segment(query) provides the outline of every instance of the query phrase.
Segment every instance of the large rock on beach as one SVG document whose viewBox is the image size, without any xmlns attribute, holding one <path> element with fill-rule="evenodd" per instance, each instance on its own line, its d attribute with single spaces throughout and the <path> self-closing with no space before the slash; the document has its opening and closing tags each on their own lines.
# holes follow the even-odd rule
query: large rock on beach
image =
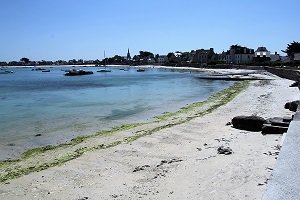
<svg viewBox="0 0 300 200">
<path fill-rule="evenodd" d="M 232 119 L 232 121 L 233 127 L 238 129 L 250 131 L 261 131 L 263 126 L 263 124 L 267 121 L 263 118 L 258 116 L 237 116 Z"/>
<path fill-rule="evenodd" d="M 284 107 L 285 109 L 289 109 L 291 111 L 296 112 L 297 111 L 297 107 L 298 107 L 300 101 L 298 99 L 297 101 L 287 102 Z"/>
</svg>

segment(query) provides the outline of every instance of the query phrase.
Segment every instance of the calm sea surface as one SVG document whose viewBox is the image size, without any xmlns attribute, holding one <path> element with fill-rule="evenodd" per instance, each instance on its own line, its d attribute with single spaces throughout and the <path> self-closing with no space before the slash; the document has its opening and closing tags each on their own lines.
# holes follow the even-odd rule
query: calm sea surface
<svg viewBox="0 0 300 200">
<path fill-rule="evenodd" d="M 181 70 L 159 69 L 150 68 L 143 72 L 138 72 L 133 68 L 128 68 L 128 72 L 115 67 L 108 67 L 113 71 L 109 73 L 102 73 L 96 72 L 101 67 L 85 68 L 83 69 L 93 71 L 94 75 L 76 76 L 72 77 L 64 76 L 64 70 L 71 68 L 63 67 L 54 67 L 50 72 L 32 71 L 28 68 L 9 69 L 15 72 L 11 74 L 0 74 L 0 159 L 13 157 L 26 149 L 34 147 L 65 142 L 81 134 L 92 134 L 100 130 L 127 123 L 145 121 L 166 111 L 175 111 L 189 103 L 203 100 L 215 93 L 234 84 L 231 82 L 202 80 L 197 78 L 201 73 Z M 35 134 L 42 134 L 37 138 Z"/>
</svg>

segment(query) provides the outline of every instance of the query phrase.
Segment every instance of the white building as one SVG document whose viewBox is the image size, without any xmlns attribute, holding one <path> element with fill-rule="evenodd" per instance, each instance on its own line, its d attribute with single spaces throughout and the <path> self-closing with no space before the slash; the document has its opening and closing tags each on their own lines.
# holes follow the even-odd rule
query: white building
<svg viewBox="0 0 300 200">
<path fill-rule="evenodd" d="M 255 52 L 255 57 L 258 58 L 270 58 L 270 52 L 265 48 L 267 47 L 258 47 L 258 48 Z"/>
<path fill-rule="evenodd" d="M 254 49 L 249 49 L 251 48 L 244 47 L 237 45 L 232 45 L 228 51 L 226 53 L 226 63 L 229 64 L 248 64 L 252 62 L 254 55 Z"/>
</svg>

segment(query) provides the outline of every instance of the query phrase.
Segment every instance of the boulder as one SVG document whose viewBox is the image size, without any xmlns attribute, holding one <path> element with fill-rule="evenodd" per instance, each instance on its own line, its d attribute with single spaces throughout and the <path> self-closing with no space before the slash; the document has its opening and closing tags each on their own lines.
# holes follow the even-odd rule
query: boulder
<svg viewBox="0 0 300 200">
<path fill-rule="evenodd" d="M 236 116 L 238 117 L 234 117 L 232 120 L 233 127 L 238 129 L 250 131 L 261 131 L 263 125 L 266 121 L 264 118 L 256 116 Z"/>
<path fill-rule="evenodd" d="M 298 103 L 299 105 L 299 100 L 296 101 L 288 102 L 287 102 L 284 107 L 285 109 L 289 109 L 291 111 L 296 112 L 297 111 Z"/>
<path fill-rule="evenodd" d="M 296 82 L 292 83 L 289 87 L 298 87 L 299 83 L 300 82 Z"/>
</svg>

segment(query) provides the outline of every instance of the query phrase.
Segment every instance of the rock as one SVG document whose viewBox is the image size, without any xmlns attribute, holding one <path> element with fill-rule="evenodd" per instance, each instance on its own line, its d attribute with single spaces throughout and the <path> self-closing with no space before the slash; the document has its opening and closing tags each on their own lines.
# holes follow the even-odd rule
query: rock
<svg viewBox="0 0 300 200">
<path fill-rule="evenodd" d="M 233 153 L 232 149 L 229 147 L 220 146 L 219 148 L 218 146 L 217 152 L 218 150 L 218 154 L 223 154 L 228 155 Z"/>
<path fill-rule="evenodd" d="M 250 131 L 261 131 L 263 125 L 266 121 L 264 118 L 256 116 L 236 116 L 238 117 L 234 117 L 232 120 L 233 127 L 238 129 Z"/>
<path fill-rule="evenodd" d="M 298 87 L 299 83 L 300 82 L 296 82 L 292 83 L 289 87 Z"/>
<path fill-rule="evenodd" d="M 268 134 L 284 134 L 282 133 L 287 132 L 288 128 L 286 127 L 278 126 L 274 126 L 270 124 L 265 124 L 262 128 L 262 133 L 263 135 Z"/>
<path fill-rule="evenodd" d="M 274 126 L 277 126 L 288 127 L 290 123 L 289 122 L 285 122 L 284 119 L 285 118 L 275 117 L 274 118 L 270 118 L 266 120 L 266 124 L 270 124 Z"/>
<path fill-rule="evenodd" d="M 231 122 L 227 122 L 226 125 L 227 126 L 229 126 L 233 124 Z"/>
<path fill-rule="evenodd" d="M 297 110 L 298 105 L 300 101 L 298 99 L 297 101 L 287 102 L 284 107 L 285 109 L 289 109 L 291 111 L 296 112 Z"/>
<path fill-rule="evenodd" d="M 283 122 L 291 122 L 293 118 L 291 117 L 283 117 Z"/>
</svg>

